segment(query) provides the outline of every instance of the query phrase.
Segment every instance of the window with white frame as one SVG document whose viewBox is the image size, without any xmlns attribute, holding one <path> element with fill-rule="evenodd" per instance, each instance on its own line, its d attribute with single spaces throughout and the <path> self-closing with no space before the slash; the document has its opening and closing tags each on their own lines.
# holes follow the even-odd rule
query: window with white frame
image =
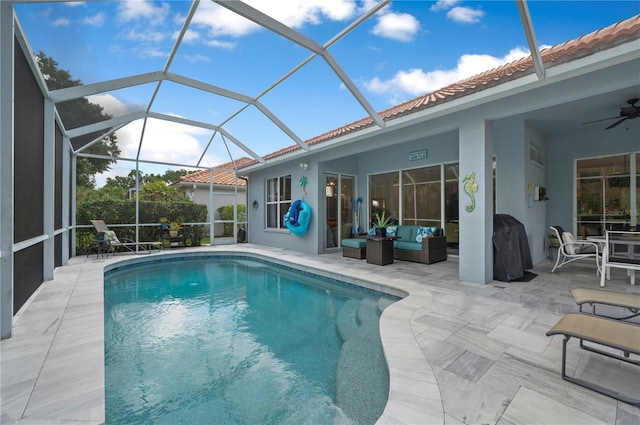
<svg viewBox="0 0 640 425">
<path fill-rule="evenodd" d="M 282 218 L 289 208 L 291 204 L 291 175 L 287 175 L 266 180 L 266 228 L 271 229 L 285 229 Z"/>
</svg>

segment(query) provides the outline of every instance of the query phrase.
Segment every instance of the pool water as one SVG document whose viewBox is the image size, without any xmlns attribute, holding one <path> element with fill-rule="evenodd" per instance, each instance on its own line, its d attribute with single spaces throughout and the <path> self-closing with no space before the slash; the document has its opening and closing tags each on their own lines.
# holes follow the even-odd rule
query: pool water
<svg viewBox="0 0 640 425">
<path fill-rule="evenodd" d="M 207 259 L 160 261 L 121 268 L 105 273 L 105 383 L 107 424 L 371 424 L 382 414 L 388 395 L 388 372 L 382 351 L 378 324 L 381 311 L 398 298 L 251 259 L 211 257 Z"/>
</svg>

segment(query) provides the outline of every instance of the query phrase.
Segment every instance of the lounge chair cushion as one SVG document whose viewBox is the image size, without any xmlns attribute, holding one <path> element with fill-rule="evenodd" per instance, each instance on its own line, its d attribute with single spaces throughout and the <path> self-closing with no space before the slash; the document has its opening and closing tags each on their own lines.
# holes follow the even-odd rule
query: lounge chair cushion
<svg viewBox="0 0 640 425">
<path fill-rule="evenodd" d="M 118 238 L 114 231 L 110 230 L 108 230 L 104 232 L 105 238 L 109 243 L 114 244 L 119 244 L 121 243 Z"/>
</svg>

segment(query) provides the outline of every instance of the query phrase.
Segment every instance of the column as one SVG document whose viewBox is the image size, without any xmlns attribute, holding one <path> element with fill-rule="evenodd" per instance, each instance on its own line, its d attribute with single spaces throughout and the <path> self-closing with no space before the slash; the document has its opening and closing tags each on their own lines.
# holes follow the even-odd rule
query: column
<svg viewBox="0 0 640 425">
<path fill-rule="evenodd" d="M 493 280 L 493 250 L 492 245 L 493 223 L 493 178 L 492 174 L 493 158 L 493 144 L 491 123 L 485 120 L 478 119 L 468 121 L 461 125 L 459 131 L 459 155 L 460 171 L 459 194 L 460 239 L 459 254 L 459 278 L 464 281 L 485 284 Z"/>
</svg>

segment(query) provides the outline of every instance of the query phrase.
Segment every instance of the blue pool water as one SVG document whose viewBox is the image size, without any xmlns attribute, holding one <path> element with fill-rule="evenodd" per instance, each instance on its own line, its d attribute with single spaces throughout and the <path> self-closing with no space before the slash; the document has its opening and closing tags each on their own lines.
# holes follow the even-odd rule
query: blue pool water
<svg viewBox="0 0 640 425">
<path fill-rule="evenodd" d="M 108 271 L 105 276 L 105 358 L 106 424 L 372 424 L 382 414 L 388 395 L 388 373 L 380 342 L 378 320 L 382 310 L 397 298 L 252 259 L 211 257 L 206 259 L 159 261 Z"/>
</svg>

